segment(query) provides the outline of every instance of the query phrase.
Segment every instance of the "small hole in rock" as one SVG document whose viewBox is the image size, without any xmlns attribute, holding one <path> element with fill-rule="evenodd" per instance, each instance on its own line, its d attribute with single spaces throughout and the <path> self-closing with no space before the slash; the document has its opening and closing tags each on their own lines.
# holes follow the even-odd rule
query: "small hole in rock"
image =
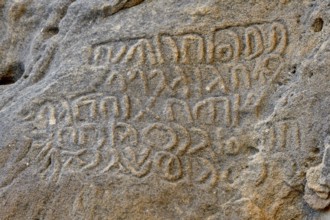
<svg viewBox="0 0 330 220">
<path fill-rule="evenodd" d="M 21 78 L 25 70 L 24 65 L 23 63 L 17 62 L 19 63 L 14 63 L 6 67 L 3 72 L 0 72 L 0 85 L 7 85 L 15 83 L 15 82 Z"/>
<path fill-rule="evenodd" d="M 57 27 L 46 27 L 43 31 L 44 35 L 45 33 L 48 38 L 59 33 L 59 28 Z"/>
<path fill-rule="evenodd" d="M 317 147 L 313 147 L 312 150 L 313 153 L 318 154 L 320 151 L 321 150 Z"/>
<path fill-rule="evenodd" d="M 322 18 L 316 18 L 313 23 L 312 26 L 312 27 L 314 31 L 314 32 L 318 32 L 322 31 L 324 22 Z"/>
<path fill-rule="evenodd" d="M 314 73 L 312 72 L 309 73 L 309 78 L 313 77 Z"/>
<path fill-rule="evenodd" d="M 292 68 L 292 69 L 291 73 L 294 74 L 296 74 L 297 66 L 295 64 Z"/>
<path fill-rule="evenodd" d="M 247 148 L 250 155 L 254 155 L 258 153 L 259 151 L 260 150 L 256 148 L 251 146 L 247 146 L 249 147 Z"/>
</svg>

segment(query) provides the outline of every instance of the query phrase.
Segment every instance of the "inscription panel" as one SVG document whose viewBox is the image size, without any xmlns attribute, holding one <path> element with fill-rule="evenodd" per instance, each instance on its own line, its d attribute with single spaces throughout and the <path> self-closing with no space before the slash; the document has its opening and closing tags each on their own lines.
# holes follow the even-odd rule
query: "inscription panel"
<svg viewBox="0 0 330 220">
<path fill-rule="evenodd" d="M 177 33 L 160 33 L 155 36 L 104 42 L 89 46 L 87 62 L 91 69 L 100 73 L 97 77 L 102 77 L 102 83 L 93 91 L 80 91 L 70 94 L 65 94 L 61 100 L 44 99 L 35 101 L 38 111 L 27 113 L 24 120 L 35 127 L 30 136 L 35 140 L 33 146 L 41 150 L 36 159 L 40 164 L 40 173 L 46 180 L 59 181 L 62 175 L 73 173 L 81 173 L 88 177 L 120 175 L 142 178 L 156 176 L 169 183 L 182 182 L 189 182 L 202 187 L 213 187 L 221 182 L 224 187 L 230 188 L 237 184 L 239 173 L 244 171 L 248 165 L 257 166 L 252 176 L 257 185 L 262 183 L 267 176 L 266 163 L 258 161 L 252 164 L 249 158 L 259 152 L 262 144 L 270 148 L 286 148 L 289 139 L 294 139 L 298 148 L 300 144 L 300 126 L 295 123 L 276 124 L 262 136 L 258 135 L 258 139 L 262 139 L 261 144 L 252 137 L 256 136 L 252 126 L 269 115 L 269 110 L 263 108 L 277 86 L 283 78 L 287 78 L 286 49 L 289 43 L 288 31 L 284 23 L 277 21 L 240 26 L 231 26 L 224 28 L 210 28 L 209 32 L 202 34 L 196 31 Z"/>
</svg>

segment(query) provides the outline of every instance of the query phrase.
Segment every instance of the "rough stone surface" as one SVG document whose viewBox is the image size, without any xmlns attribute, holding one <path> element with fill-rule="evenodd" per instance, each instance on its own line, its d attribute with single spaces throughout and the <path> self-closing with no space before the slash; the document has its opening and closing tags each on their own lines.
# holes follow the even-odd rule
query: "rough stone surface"
<svg viewBox="0 0 330 220">
<path fill-rule="evenodd" d="M 0 0 L 0 219 L 241 219 L 330 219 L 330 20 L 330 0 L 115 0 Z"/>
</svg>

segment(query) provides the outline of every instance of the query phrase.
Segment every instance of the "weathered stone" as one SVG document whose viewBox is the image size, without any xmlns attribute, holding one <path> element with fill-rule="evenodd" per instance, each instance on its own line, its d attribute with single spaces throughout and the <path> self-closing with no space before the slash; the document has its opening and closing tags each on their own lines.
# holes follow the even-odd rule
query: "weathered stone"
<svg viewBox="0 0 330 220">
<path fill-rule="evenodd" d="M 330 73 L 330 0 L 194 0 L 92 0 L 0 0 L 0 219 L 247 219 L 330 219 Z"/>
</svg>

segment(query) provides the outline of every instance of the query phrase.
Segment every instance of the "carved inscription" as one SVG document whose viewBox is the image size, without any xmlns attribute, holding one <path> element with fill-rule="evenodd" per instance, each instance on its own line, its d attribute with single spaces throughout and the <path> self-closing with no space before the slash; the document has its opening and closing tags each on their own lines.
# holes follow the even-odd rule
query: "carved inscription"
<svg viewBox="0 0 330 220">
<path fill-rule="evenodd" d="M 222 29 L 213 28 L 207 33 L 187 32 L 180 34 L 161 33 L 154 37 L 138 38 L 100 43 L 91 47 L 88 63 L 94 68 L 103 72 L 103 83 L 94 91 L 78 91 L 73 94 L 65 94 L 61 100 L 38 100 L 36 104 L 38 111 L 34 111 L 25 119 L 35 127 L 30 136 L 35 140 L 33 145 L 41 150 L 36 160 L 40 162 L 40 173 L 46 180 L 59 181 L 62 175 L 70 173 L 82 173 L 88 176 L 107 175 L 113 173 L 128 175 L 138 178 L 146 178 L 154 174 L 165 181 L 171 182 L 188 181 L 199 186 L 212 187 L 222 181 L 231 185 L 232 169 L 238 169 L 235 164 L 223 170 L 218 163 L 223 160 L 240 157 L 247 159 L 251 152 L 250 146 L 246 142 L 247 132 L 240 128 L 266 117 L 267 113 L 262 108 L 263 104 L 271 94 L 271 89 L 285 72 L 285 59 L 288 35 L 285 25 L 280 22 L 244 26 L 234 26 Z M 268 131 L 267 146 L 285 148 L 292 138 L 299 147 L 300 141 L 299 125 L 284 123 L 276 126 Z M 264 168 L 260 174 L 253 174 L 259 185 L 266 176 Z"/>
<path fill-rule="evenodd" d="M 46 179 L 50 181 L 58 181 L 63 174 L 73 172 L 86 172 L 91 171 L 103 174 L 119 169 L 123 172 L 140 178 L 154 173 L 167 181 L 176 181 L 186 178 L 191 178 L 190 174 L 193 170 L 192 166 L 197 166 L 205 172 L 201 177 L 198 172 L 193 174 L 195 182 L 212 186 L 216 183 L 217 174 L 212 162 L 202 156 L 211 145 L 211 140 L 207 131 L 194 127 L 185 127 L 174 122 L 160 123 L 147 123 L 139 129 L 131 123 L 122 122 L 127 118 L 127 104 L 118 102 L 116 98 L 97 93 L 58 102 L 46 101 L 41 105 L 40 110 L 31 118 L 35 118 L 31 122 L 35 128 L 31 136 L 35 141 L 34 145 L 39 147 L 40 151 L 36 159 L 41 164 L 39 172 Z M 104 105 L 109 99 L 113 105 Z M 196 154 L 198 158 L 191 157 Z M 135 120 L 132 115 L 131 120 Z"/>
<path fill-rule="evenodd" d="M 211 28 L 207 31 L 200 33 L 193 31 L 186 31 L 181 34 L 161 33 L 152 37 L 145 37 L 123 40 L 106 42 L 93 45 L 90 51 L 89 62 L 93 65 L 117 64 L 122 63 L 128 65 L 157 65 L 169 63 L 172 64 L 212 64 L 233 62 L 237 62 L 241 60 L 252 60 L 267 54 L 284 54 L 288 43 L 288 34 L 285 25 L 280 22 L 272 22 L 274 23 L 255 24 L 238 26 L 231 26 L 224 28 Z"/>
</svg>

